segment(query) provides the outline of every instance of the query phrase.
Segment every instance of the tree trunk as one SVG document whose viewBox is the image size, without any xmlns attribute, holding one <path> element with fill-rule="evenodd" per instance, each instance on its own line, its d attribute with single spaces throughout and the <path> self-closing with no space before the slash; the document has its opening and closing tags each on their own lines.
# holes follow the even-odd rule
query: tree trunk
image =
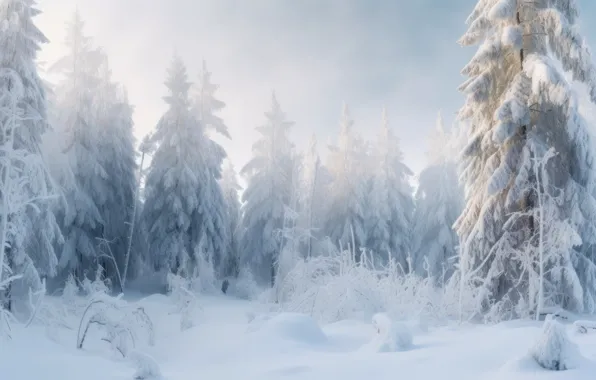
<svg viewBox="0 0 596 380">
<path fill-rule="evenodd" d="M 538 301 L 536 315 L 536 320 L 538 320 L 541 312 L 544 307 L 544 239 L 543 235 L 544 231 L 544 206 L 541 192 L 539 176 L 539 168 L 535 168 L 535 172 L 537 183 L 537 189 L 538 203 L 540 212 L 539 229 L 539 288 Z M 541 165 L 545 165 L 542 162 Z"/>
<path fill-rule="evenodd" d="M 133 199 L 134 204 L 133 205 L 132 219 L 130 223 L 130 232 L 124 265 L 124 268 L 121 281 L 121 291 L 124 292 L 126 280 L 128 275 L 128 271 L 132 244 L 134 233 L 137 211 L 137 201 L 141 184 L 142 175 L 143 171 L 143 167 L 145 152 L 142 152 L 140 165 L 139 170 L 139 176 Z"/>
<path fill-rule="evenodd" d="M 275 285 L 276 270 L 275 269 L 275 261 L 272 256 L 271 263 L 271 287 L 273 288 Z"/>
<path fill-rule="evenodd" d="M 12 282 L 9 282 L 4 290 L 3 299 L 3 308 L 9 312 L 12 312 L 13 307 L 12 302 Z M 11 253 L 10 248 L 7 248 L 5 254 L 6 260 L 8 267 L 13 269 L 15 267 L 14 266 Z"/>
<path fill-rule="evenodd" d="M 531 190 L 526 196 L 521 205 L 521 209 L 526 212 L 534 207 L 533 203 L 532 194 Z M 535 229 L 535 223 L 534 219 L 531 214 L 528 218 L 529 235 L 534 237 Z M 520 68 L 523 72 L 524 69 L 524 61 L 525 53 L 523 44 L 519 51 Z M 521 127 L 523 143 L 526 146 L 528 138 L 528 130 L 529 126 L 525 125 Z M 519 1 L 518 4 L 518 10 L 516 14 L 516 19 L 518 26 L 522 25 L 521 15 L 519 9 Z"/>
</svg>

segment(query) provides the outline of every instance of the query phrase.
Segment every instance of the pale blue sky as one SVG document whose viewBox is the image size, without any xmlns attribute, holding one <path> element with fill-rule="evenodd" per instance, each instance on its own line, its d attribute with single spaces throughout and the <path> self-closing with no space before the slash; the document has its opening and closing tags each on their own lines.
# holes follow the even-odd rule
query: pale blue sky
<svg viewBox="0 0 596 380">
<path fill-rule="evenodd" d="M 456 42 L 465 29 L 465 19 L 476 4 L 474 0 L 179 0 L 37 0 L 44 13 L 37 22 L 52 42 L 43 52 L 42 59 L 51 61 L 61 53 L 65 23 L 77 5 L 87 24 L 87 31 L 109 54 L 115 78 L 127 85 L 131 101 L 136 107 L 137 136 L 142 136 L 154 126 L 164 109 L 163 101 L 165 73 L 174 49 L 184 58 L 193 79 L 197 77 L 202 59 L 206 60 L 215 80 L 220 86 L 219 97 L 229 105 L 223 115 L 230 128 L 234 140 L 224 144 L 237 168 L 247 160 L 255 135 L 252 129 L 263 121 L 263 113 L 270 106 L 270 92 L 275 89 L 283 109 L 296 124 L 293 135 L 300 148 L 313 132 L 318 135 L 321 146 L 336 136 L 342 101 L 348 102 L 355 120 L 355 127 L 366 136 L 374 136 L 380 125 L 381 107 L 387 106 L 392 127 L 400 137 L 407 163 L 417 172 L 425 165 L 426 137 L 434 125 L 438 110 L 442 110 L 446 122 L 450 123 L 463 98 L 456 89 L 463 79 L 459 72 L 475 49 L 461 48 Z M 588 25 L 596 16 L 596 1 L 579 0 L 583 32 L 591 46 L 596 46 L 596 26 Z"/>
</svg>

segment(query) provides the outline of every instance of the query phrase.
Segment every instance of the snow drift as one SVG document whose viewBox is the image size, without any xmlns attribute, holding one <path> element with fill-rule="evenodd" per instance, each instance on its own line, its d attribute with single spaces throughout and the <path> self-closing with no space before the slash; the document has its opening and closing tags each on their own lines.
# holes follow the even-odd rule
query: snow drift
<svg viewBox="0 0 596 380">
<path fill-rule="evenodd" d="M 266 336 L 270 338 L 279 339 L 310 345 L 317 345 L 327 343 L 327 337 L 316 322 L 308 315 L 296 313 L 282 313 L 280 314 L 274 314 L 255 317 L 251 323 L 249 331 L 260 336 Z"/>
</svg>

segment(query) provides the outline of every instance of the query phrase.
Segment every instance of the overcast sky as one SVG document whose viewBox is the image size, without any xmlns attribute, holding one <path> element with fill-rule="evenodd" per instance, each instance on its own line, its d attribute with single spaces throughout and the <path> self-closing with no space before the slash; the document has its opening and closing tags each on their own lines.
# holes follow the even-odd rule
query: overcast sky
<svg viewBox="0 0 596 380">
<path fill-rule="evenodd" d="M 416 173 L 425 165 L 426 138 L 434 126 L 437 112 L 441 110 L 448 125 L 464 99 L 456 90 L 463 79 L 458 73 L 475 50 L 458 46 L 455 42 L 465 30 L 465 20 L 477 1 L 472 0 L 79 0 L 38 0 L 38 7 L 45 13 L 37 18 L 38 25 L 51 41 L 44 49 L 40 59 L 53 62 L 63 51 L 64 26 L 77 6 L 87 25 L 87 34 L 108 53 L 115 79 L 128 87 L 130 100 L 135 106 L 136 135 L 141 138 L 154 127 L 165 108 L 162 98 L 166 93 L 164 82 L 167 68 L 176 50 L 186 62 L 192 80 L 196 79 L 204 58 L 215 82 L 220 85 L 219 96 L 228 106 L 222 114 L 234 139 L 224 145 L 237 169 L 250 157 L 251 145 L 255 138 L 254 127 L 264 122 L 263 113 L 270 107 L 272 90 L 276 91 L 280 104 L 295 125 L 292 138 L 301 149 L 312 133 L 316 133 L 322 147 L 336 137 L 342 102 L 347 102 L 355 120 L 355 128 L 369 138 L 379 130 L 382 106 L 387 106 L 391 125 L 400 138 L 407 162 Z M 596 0 L 578 0 L 583 24 L 581 29 L 591 46 L 596 46 L 596 26 L 587 25 L 596 15 Z"/>
</svg>

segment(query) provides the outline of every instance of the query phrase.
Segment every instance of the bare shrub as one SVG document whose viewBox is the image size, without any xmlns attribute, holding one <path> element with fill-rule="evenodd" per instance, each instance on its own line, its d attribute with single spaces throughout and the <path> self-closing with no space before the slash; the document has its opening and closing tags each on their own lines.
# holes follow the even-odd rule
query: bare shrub
<svg viewBox="0 0 596 380">
<path fill-rule="evenodd" d="M 341 252 L 331 252 L 327 255 L 298 260 L 296 264 L 277 285 L 276 295 L 277 309 L 285 311 L 306 313 L 323 322 L 333 322 L 348 318 L 369 319 L 376 313 L 385 312 L 395 320 L 412 319 L 424 319 L 426 324 L 432 322 L 439 323 L 454 319 L 474 315 L 475 297 L 474 291 L 466 286 L 461 286 L 458 272 L 454 275 L 441 287 L 435 286 L 433 281 L 404 271 L 394 260 L 388 260 L 388 264 L 382 265 L 375 263 L 371 255 L 363 251 L 359 262 L 352 250 L 346 250 Z"/>
</svg>

